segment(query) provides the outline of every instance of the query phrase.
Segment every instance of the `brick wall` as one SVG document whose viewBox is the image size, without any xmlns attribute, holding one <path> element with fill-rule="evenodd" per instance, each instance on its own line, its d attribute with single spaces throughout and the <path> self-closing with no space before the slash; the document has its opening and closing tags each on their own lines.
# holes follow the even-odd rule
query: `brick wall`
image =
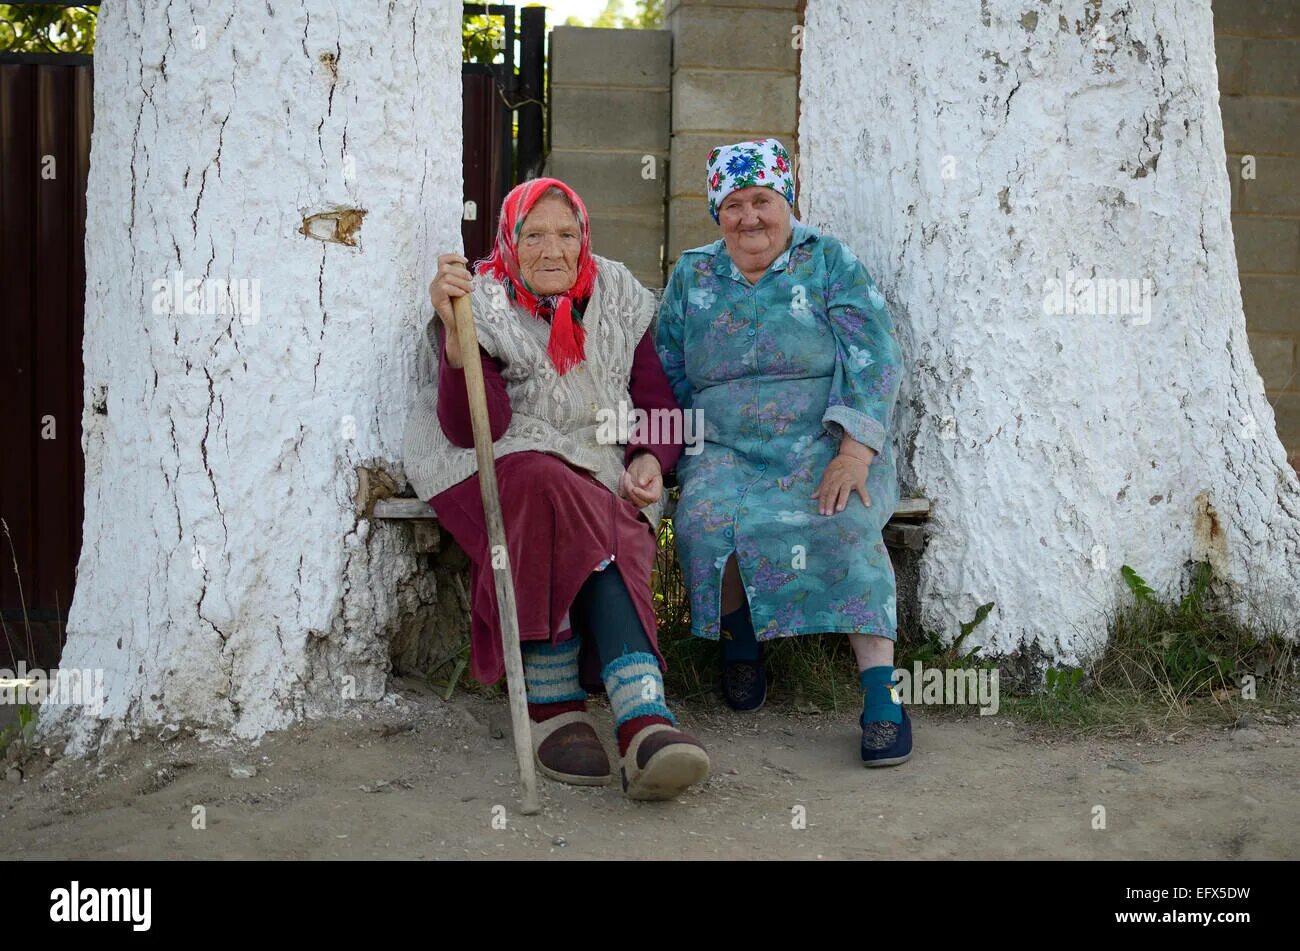
<svg viewBox="0 0 1300 951">
<path fill-rule="evenodd" d="M 669 196 L 667 263 L 671 265 L 682 250 L 714 241 L 721 235 L 708 210 L 704 163 L 708 153 L 715 146 L 754 138 L 777 137 L 794 155 L 796 151 L 798 77 L 793 28 L 800 22 L 796 0 L 668 0 L 666 21 L 673 35 L 671 168 Z"/>
<path fill-rule="evenodd" d="M 593 250 L 599 255 L 623 262 L 647 287 L 662 287 L 669 138 L 671 34 L 665 30 L 631 30 L 558 27 L 550 32 L 550 148 L 545 174 L 564 180 L 580 194 L 591 216 Z"/>
<path fill-rule="evenodd" d="M 1213 0 L 1221 108 L 1232 193 L 1232 220 L 1246 321 L 1252 353 L 1275 411 L 1278 433 L 1294 464 L 1300 460 L 1300 308 L 1296 303 L 1300 290 L 1300 3 L 1295 0 Z M 1242 160 L 1253 156 L 1253 179 Z"/>
</svg>

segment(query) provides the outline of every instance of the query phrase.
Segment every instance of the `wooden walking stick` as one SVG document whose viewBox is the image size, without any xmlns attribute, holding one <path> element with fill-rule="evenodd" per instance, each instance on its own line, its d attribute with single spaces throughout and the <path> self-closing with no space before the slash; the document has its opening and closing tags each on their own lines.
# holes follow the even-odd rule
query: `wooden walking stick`
<svg viewBox="0 0 1300 951">
<path fill-rule="evenodd" d="M 479 347 L 468 294 L 452 299 L 458 343 L 462 355 L 491 561 L 496 593 L 515 749 L 524 790 L 521 812 L 526 816 L 540 813 L 526 696 L 514 586 L 496 477 L 493 447 Z"/>
</svg>

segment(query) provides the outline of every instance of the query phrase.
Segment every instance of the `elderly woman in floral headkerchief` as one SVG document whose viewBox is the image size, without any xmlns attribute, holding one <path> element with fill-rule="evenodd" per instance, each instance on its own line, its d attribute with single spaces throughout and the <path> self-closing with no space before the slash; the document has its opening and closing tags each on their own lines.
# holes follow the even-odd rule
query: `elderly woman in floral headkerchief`
<svg viewBox="0 0 1300 951">
<path fill-rule="evenodd" d="M 637 430 L 625 448 L 604 442 L 609 416 L 630 406 L 650 412 L 678 411 L 649 334 L 656 300 L 621 263 L 592 254 L 587 212 L 579 196 L 559 180 L 544 178 L 522 183 L 505 198 L 495 248 L 471 281 L 460 255 L 442 255 L 430 291 L 437 317 L 428 328 L 440 356 L 437 383 L 421 392 L 407 424 L 404 455 L 408 477 L 472 561 L 471 673 L 483 683 L 498 680 L 504 670 L 493 579 L 460 351 L 450 299 L 469 293 L 480 343 L 509 560 L 513 570 L 534 751 L 543 774 L 579 786 L 604 784 L 612 778 L 609 761 L 585 707 L 586 689 L 605 689 L 613 710 L 624 790 L 631 799 L 670 799 L 707 775 L 710 760 L 698 740 L 678 729 L 665 702 L 650 583 L 663 474 L 674 466 L 683 446 Z"/>
<path fill-rule="evenodd" d="M 849 634 L 864 694 L 861 757 L 870 766 L 900 764 L 911 755 L 911 725 L 892 688 L 893 648 L 896 637 L 895 580 L 881 531 L 899 500 L 890 426 L 902 370 L 900 350 L 883 294 L 847 245 L 793 218 L 794 188 L 788 153 L 775 138 L 715 148 L 706 159 L 710 211 L 721 229 L 721 240 L 681 253 L 665 292 L 657 333 L 657 349 L 682 408 L 703 411 L 705 448 L 677 466 L 683 494 L 673 520 L 679 556 L 690 593 L 693 634 L 722 641 L 724 698 L 736 710 L 758 709 L 767 689 L 759 642 L 816 632 Z"/>
</svg>

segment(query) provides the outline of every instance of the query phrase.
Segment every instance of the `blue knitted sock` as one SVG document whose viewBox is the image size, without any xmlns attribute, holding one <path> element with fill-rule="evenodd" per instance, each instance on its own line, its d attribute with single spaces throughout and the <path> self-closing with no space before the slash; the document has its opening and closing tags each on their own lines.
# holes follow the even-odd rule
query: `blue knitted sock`
<svg viewBox="0 0 1300 951">
<path fill-rule="evenodd" d="M 733 663 L 740 662 L 757 663 L 759 659 L 759 644 L 756 638 L 747 604 L 721 618 L 720 633 L 724 663 Z"/>
<path fill-rule="evenodd" d="M 902 710 L 901 703 L 894 700 L 893 682 L 894 666 L 875 666 L 862 671 L 859 677 L 860 686 L 864 692 L 864 706 L 861 723 L 881 722 L 902 723 Z"/>
<path fill-rule="evenodd" d="M 649 652 L 627 652 L 607 664 L 601 672 L 613 714 L 616 728 L 631 719 L 646 716 L 661 717 L 674 724 L 675 718 L 665 703 L 663 682 L 657 658 Z"/>
<path fill-rule="evenodd" d="M 545 641 L 532 641 L 521 644 L 527 699 L 529 704 L 540 705 L 585 700 L 587 695 L 579 683 L 579 656 L 581 641 L 575 636 L 568 640 L 554 645 Z"/>
</svg>

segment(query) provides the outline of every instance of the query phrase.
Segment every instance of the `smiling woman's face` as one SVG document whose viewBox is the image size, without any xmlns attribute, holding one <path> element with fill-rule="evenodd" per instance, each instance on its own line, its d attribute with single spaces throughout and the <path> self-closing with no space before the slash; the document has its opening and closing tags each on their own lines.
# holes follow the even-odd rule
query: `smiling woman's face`
<svg viewBox="0 0 1300 951">
<path fill-rule="evenodd" d="M 549 296 L 569 290 L 577 280 L 579 255 L 581 250 L 581 231 L 576 216 L 565 199 L 547 196 L 536 203 L 525 218 L 518 240 L 518 255 L 520 270 L 523 278 L 537 296 Z"/>
<path fill-rule="evenodd" d="M 727 249 L 733 261 L 747 274 L 764 270 L 784 251 L 790 240 L 792 229 L 790 204 L 780 195 L 770 188 L 763 186 L 749 186 L 732 192 L 725 198 L 719 210 L 719 222 Z"/>
</svg>

